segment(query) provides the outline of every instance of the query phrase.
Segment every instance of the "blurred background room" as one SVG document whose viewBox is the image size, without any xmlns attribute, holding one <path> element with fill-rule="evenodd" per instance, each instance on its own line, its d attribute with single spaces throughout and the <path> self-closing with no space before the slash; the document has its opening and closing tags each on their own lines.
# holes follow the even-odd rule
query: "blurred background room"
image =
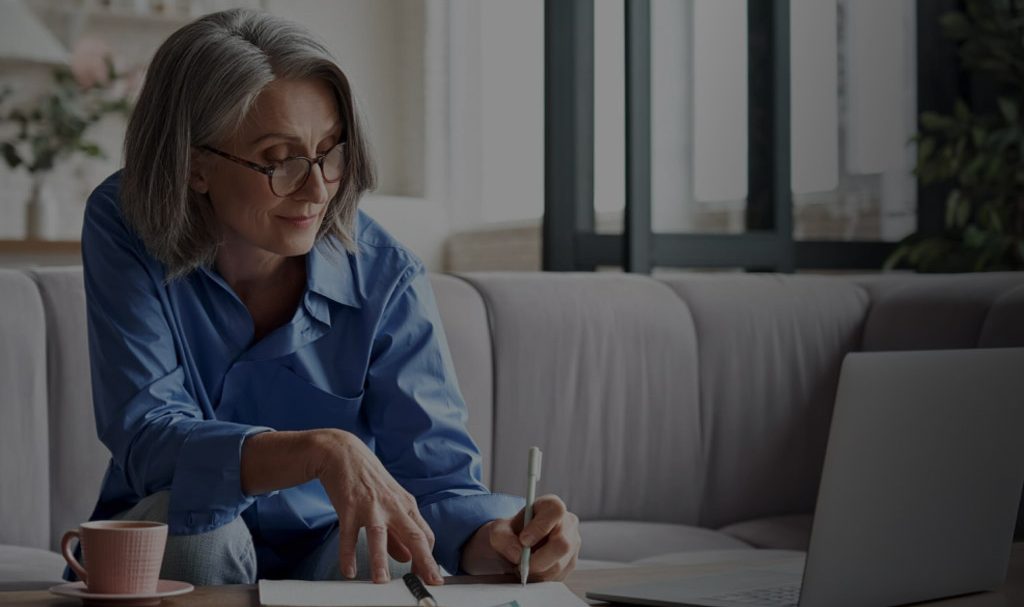
<svg viewBox="0 0 1024 607">
<path fill-rule="evenodd" d="M 960 271 L 1020 268 L 1024 138 L 1019 121 L 1022 85 L 1020 20 L 1000 19 L 1001 11 L 1019 11 L 1021 2 L 994 0 L 650 0 L 297 0 L 1 0 L 0 12 L 0 147 L 0 266 L 77 264 L 83 204 L 92 188 L 121 165 L 121 143 L 127 114 L 151 56 L 169 33 L 202 14 L 235 6 L 252 6 L 299 21 L 322 38 L 350 78 L 368 126 L 379 169 L 379 187 L 361 205 L 436 271 L 507 270 L 590 270 L 658 272 L 699 269 L 778 271 L 877 271 L 883 268 Z"/>
</svg>

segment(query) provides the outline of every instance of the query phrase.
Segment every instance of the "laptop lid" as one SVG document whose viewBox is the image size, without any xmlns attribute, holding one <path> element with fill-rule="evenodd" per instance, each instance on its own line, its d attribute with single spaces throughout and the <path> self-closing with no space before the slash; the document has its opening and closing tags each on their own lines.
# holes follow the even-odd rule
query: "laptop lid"
<svg viewBox="0 0 1024 607">
<path fill-rule="evenodd" d="M 995 589 L 1005 581 L 1024 473 L 1024 348 L 945 351 L 851 353 L 845 358 L 841 374 L 800 598 L 801 607 L 893 605 Z"/>
</svg>

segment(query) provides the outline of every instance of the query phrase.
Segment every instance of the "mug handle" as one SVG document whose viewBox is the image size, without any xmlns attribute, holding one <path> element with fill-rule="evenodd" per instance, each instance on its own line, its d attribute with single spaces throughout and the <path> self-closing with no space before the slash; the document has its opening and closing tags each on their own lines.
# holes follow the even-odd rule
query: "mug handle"
<svg viewBox="0 0 1024 607">
<path fill-rule="evenodd" d="M 70 548 L 70 543 L 72 539 L 78 539 L 81 543 L 80 531 L 77 529 L 66 531 L 61 541 L 61 551 L 64 558 L 75 573 L 84 584 L 88 584 L 88 575 L 85 569 L 74 556 Z"/>
</svg>

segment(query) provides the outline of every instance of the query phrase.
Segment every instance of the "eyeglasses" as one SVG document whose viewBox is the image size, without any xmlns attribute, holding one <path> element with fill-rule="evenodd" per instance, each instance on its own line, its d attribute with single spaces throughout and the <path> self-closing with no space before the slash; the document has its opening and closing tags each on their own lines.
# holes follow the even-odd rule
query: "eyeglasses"
<svg viewBox="0 0 1024 607">
<path fill-rule="evenodd" d="M 329 183 L 336 183 L 342 178 L 345 162 L 345 142 L 341 142 L 326 152 L 312 159 L 301 156 L 289 157 L 279 162 L 266 166 L 251 162 L 207 145 L 201 146 L 202 149 L 209 151 L 267 176 L 271 190 L 277 197 L 287 197 L 300 190 L 306 184 L 314 164 L 319 164 L 324 180 Z"/>
</svg>

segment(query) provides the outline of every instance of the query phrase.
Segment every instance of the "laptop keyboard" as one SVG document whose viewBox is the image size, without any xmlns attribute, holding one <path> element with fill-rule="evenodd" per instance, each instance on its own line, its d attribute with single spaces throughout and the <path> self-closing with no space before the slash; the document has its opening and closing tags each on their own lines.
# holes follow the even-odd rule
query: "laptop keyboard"
<svg viewBox="0 0 1024 607">
<path fill-rule="evenodd" d="M 743 605 L 756 605 L 769 607 L 797 607 L 800 593 L 800 585 L 791 585 L 772 588 L 758 589 L 728 593 L 705 598 L 712 600 L 724 602 L 731 602 Z"/>
</svg>

